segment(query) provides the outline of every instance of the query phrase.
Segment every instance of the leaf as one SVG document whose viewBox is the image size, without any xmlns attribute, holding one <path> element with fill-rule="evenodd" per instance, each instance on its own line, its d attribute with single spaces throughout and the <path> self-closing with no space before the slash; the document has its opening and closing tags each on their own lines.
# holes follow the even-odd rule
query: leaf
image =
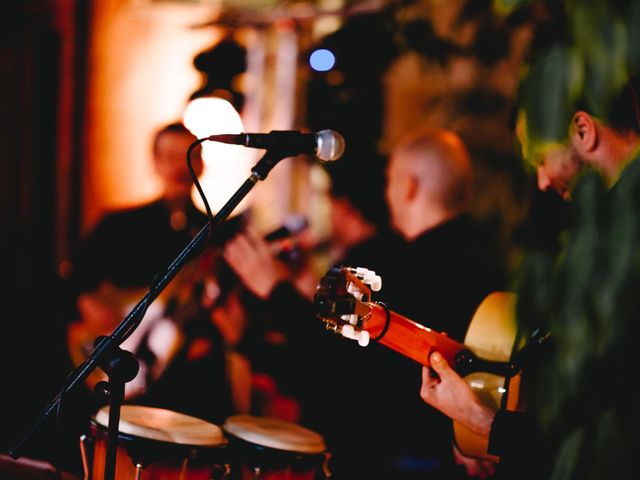
<svg viewBox="0 0 640 480">
<path fill-rule="evenodd" d="M 574 45 L 585 62 L 585 83 L 583 97 L 586 102 L 591 114 L 606 120 L 610 102 L 613 96 L 617 94 L 624 85 L 627 79 L 627 30 L 621 17 L 607 2 L 582 0 L 570 3 L 569 15 Z"/>
<path fill-rule="evenodd" d="M 583 59 L 576 50 L 564 45 L 557 45 L 550 48 L 544 58 L 532 65 L 522 82 L 521 98 L 523 99 L 521 108 L 525 121 L 526 148 L 524 153 L 527 161 L 534 162 L 534 157 L 543 150 L 554 144 L 563 144 L 567 138 L 570 121 L 575 110 L 575 106 L 584 84 L 584 63 Z"/>
<path fill-rule="evenodd" d="M 626 60 L 628 69 L 630 74 L 640 74 L 640 1 L 634 1 L 629 11 L 627 25 L 627 56 Z"/>
<path fill-rule="evenodd" d="M 535 1 L 533 0 L 496 0 L 494 3 L 494 9 L 498 14 L 507 15 L 511 13 L 516 10 L 529 6 Z"/>
</svg>

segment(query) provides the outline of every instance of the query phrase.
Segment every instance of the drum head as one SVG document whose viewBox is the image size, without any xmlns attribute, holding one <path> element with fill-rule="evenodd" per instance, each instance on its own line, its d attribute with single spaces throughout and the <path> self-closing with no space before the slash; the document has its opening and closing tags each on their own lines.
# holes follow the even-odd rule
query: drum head
<svg viewBox="0 0 640 480">
<path fill-rule="evenodd" d="M 119 426 L 119 432 L 125 434 L 153 440 L 178 444 L 216 447 L 227 443 L 221 428 L 198 418 L 164 409 L 133 405 L 122 405 Z M 107 428 L 109 420 L 109 407 L 105 406 L 98 411 L 95 417 L 95 422 Z"/>
<path fill-rule="evenodd" d="M 294 423 L 280 419 L 247 415 L 236 415 L 228 418 L 222 427 L 226 432 L 247 442 L 269 448 L 308 454 L 319 454 L 324 452 L 326 447 L 323 437 L 317 433 Z"/>
</svg>

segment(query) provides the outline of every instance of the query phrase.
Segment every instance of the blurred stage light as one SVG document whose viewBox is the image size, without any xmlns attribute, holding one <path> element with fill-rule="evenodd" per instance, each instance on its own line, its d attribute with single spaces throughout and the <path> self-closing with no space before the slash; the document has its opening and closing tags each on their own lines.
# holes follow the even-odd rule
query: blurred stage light
<svg viewBox="0 0 640 480">
<path fill-rule="evenodd" d="M 218 211 L 235 192 L 251 173 L 251 168 L 254 162 L 255 152 L 242 146 L 207 141 L 202 143 L 202 157 L 205 164 L 203 174 L 199 179 L 211 208 L 214 213 Z M 183 117 L 184 124 L 197 138 L 204 138 L 216 134 L 229 134 L 242 133 L 244 129 L 242 119 L 230 102 L 224 99 L 215 97 L 199 97 L 190 101 L 185 110 Z M 204 204 L 194 187 L 192 197 L 197 207 L 204 211 Z M 247 197 L 232 214 L 236 214 L 247 208 L 249 201 Z"/>
<path fill-rule="evenodd" d="M 310 65 L 313 70 L 322 72 L 331 70 L 335 64 L 336 59 L 334 54 L 330 50 L 324 49 L 317 49 L 310 54 L 309 61 Z"/>
<path fill-rule="evenodd" d="M 199 97 L 190 101 L 185 110 L 183 120 L 186 127 L 195 135 L 199 138 L 207 137 L 214 134 L 231 133 L 241 133 L 244 127 L 240 115 L 235 109 L 230 102 L 222 98 L 216 97 Z M 238 147 L 232 145 L 230 152 L 239 151 Z"/>
</svg>

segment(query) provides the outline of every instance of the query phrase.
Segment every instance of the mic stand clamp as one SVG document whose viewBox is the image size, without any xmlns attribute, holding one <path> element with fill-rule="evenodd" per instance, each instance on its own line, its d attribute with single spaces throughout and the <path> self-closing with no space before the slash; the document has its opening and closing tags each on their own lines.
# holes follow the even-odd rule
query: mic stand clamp
<svg viewBox="0 0 640 480">
<path fill-rule="evenodd" d="M 104 480 L 111 480 L 115 479 L 117 455 L 117 443 L 119 431 L 120 410 L 124 400 L 125 384 L 135 378 L 139 370 L 139 363 L 133 353 L 116 346 L 109 350 L 98 365 L 107 375 L 109 380 L 98 382 L 94 388 L 95 395 L 102 400 L 108 400 L 109 410 L 108 428 Z M 107 337 L 98 337 L 95 342 L 96 347 L 102 340 L 106 341 Z"/>
</svg>

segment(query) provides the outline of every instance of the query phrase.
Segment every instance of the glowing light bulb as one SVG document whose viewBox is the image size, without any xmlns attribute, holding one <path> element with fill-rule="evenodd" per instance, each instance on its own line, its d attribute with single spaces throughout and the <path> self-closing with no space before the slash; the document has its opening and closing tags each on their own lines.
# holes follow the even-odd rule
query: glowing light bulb
<svg viewBox="0 0 640 480">
<path fill-rule="evenodd" d="M 250 170 L 254 162 L 255 152 L 242 146 L 207 141 L 202 143 L 202 157 L 205 165 L 203 173 L 199 180 L 214 214 L 224 205 L 251 173 Z M 244 129 L 242 119 L 231 103 L 224 99 L 215 97 L 202 97 L 192 100 L 186 107 L 183 117 L 184 124 L 197 138 L 205 138 L 215 134 L 231 134 L 242 133 Z M 204 211 L 204 204 L 194 187 L 192 198 L 198 208 Z M 248 207 L 250 197 L 248 195 L 234 211 L 232 215 L 239 213 Z"/>
<path fill-rule="evenodd" d="M 242 132 L 244 127 L 240 115 L 229 101 L 216 97 L 201 97 L 190 101 L 185 110 L 183 117 L 184 124 L 191 132 L 199 138 L 207 137 L 214 134 L 221 134 L 226 133 L 233 134 Z M 238 149 L 236 145 L 231 147 Z"/>
</svg>

